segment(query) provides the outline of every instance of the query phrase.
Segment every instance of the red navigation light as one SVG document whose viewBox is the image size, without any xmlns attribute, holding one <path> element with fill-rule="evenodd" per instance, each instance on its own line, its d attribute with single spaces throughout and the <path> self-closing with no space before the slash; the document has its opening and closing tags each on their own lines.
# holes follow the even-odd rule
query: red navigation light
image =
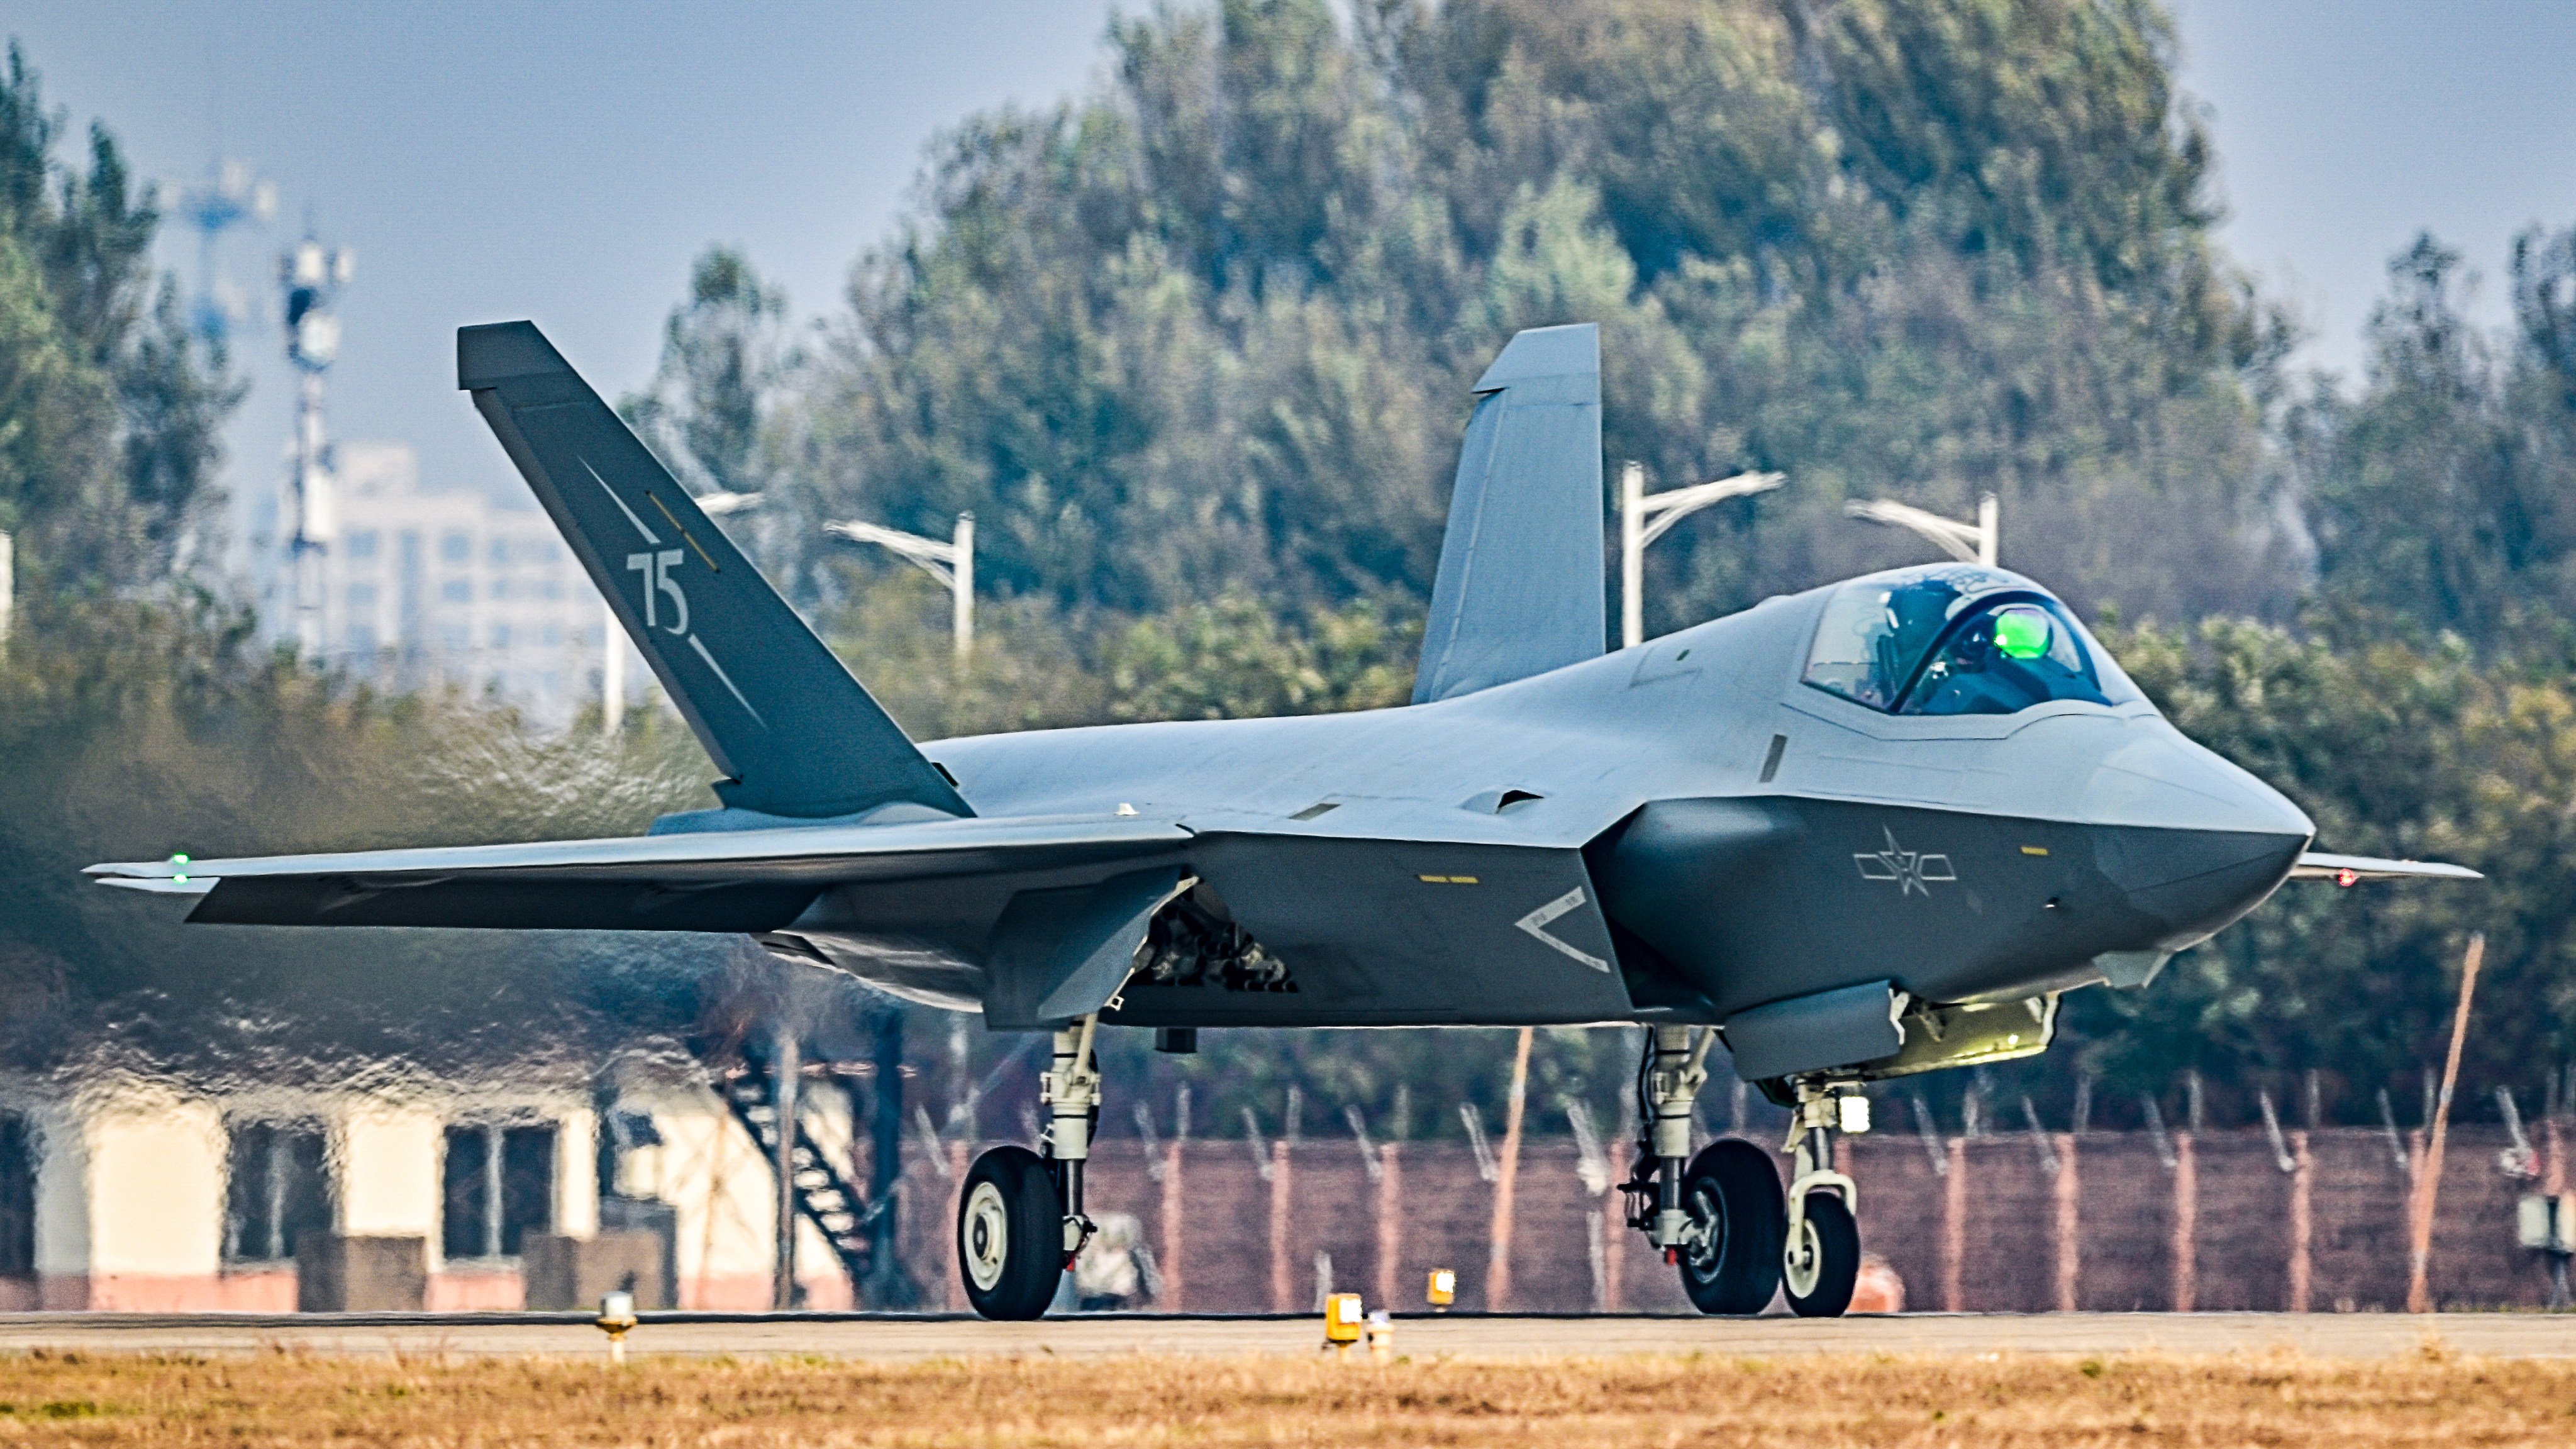
<svg viewBox="0 0 2576 1449">
<path fill-rule="evenodd" d="M 2340 887 L 2348 888 L 2356 884 L 2360 878 L 2359 873 L 2351 867 L 2345 867 L 2338 870 L 2334 877 L 2335 883 Z"/>
</svg>

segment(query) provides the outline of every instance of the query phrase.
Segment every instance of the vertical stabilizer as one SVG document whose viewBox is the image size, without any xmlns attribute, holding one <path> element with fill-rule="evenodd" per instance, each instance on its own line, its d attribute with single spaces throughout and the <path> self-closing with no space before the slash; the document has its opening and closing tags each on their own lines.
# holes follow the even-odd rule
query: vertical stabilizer
<svg viewBox="0 0 2576 1449">
<path fill-rule="evenodd" d="M 805 819 L 849 815 L 905 802 L 960 817 L 974 814 L 955 790 L 630 431 L 528 321 L 461 327 L 458 337 L 459 379 L 720 770 L 730 777 L 714 787 L 726 806 Z"/>
<path fill-rule="evenodd" d="M 1466 694 L 1598 656 L 1605 651 L 1604 539 L 1597 324 L 1527 330 L 1517 334 L 1475 385 L 1477 400 L 1462 448 L 1412 702 L 1424 703 Z"/>
</svg>

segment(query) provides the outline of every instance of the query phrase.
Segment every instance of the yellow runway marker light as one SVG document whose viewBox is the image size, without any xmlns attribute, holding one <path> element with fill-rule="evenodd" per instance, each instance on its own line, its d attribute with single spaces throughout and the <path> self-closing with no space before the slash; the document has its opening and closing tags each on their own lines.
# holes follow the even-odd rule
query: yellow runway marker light
<svg viewBox="0 0 2576 1449">
<path fill-rule="evenodd" d="M 1442 1268 L 1431 1270 L 1428 1276 L 1426 1295 L 1427 1302 L 1436 1310 L 1444 1311 L 1454 1303 L 1456 1286 L 1456 1273 L 1453 1269 Z"/>
<path fill-rule="evenodd" d="M 1356 1293 L 1336 1293 L 1328 1296 L 1325 1308 L 1325 1345 L 1346 1353 L 1351 1345 L 1361 1339 L 1366 1318 L 1361 1295 Z"/>
</svg>

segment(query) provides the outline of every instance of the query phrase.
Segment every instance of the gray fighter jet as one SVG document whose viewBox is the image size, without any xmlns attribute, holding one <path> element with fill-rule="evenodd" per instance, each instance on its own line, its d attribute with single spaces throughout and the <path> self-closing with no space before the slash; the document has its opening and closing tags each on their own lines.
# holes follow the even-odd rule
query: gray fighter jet
<svg viewBox="0 0 2576 1449">
<path fill-rule="evenodd" d="M 1412 704 L 1347 715 L 1046 730 L 914 745 L 531 323 L 462 328 L 459 379 L 717 764 L 719 808 L 664 817 L 642 838 L 91 866 L 105 884 L 196 896 L 191 922 L 726 932 L 916 1001 L 982 1013 L 990 1030 L 1053 1032 L 1044 1142 L 987 1151 L 962 1192 L 958 1244 L 970 1300 L 988 1317 L 1035 1317 L 1088 1232 L 1082 1177 L 1102 1094 L 1092 1041 L 1099 1026 L 1155 1027 L 1164 1049 L 1190 1050 L 1197 1028 L 1642 1023 L 1652 1028 L 1637 1082 L 1644 1131 L 1627 1211 L 1707 1312 L 1759 1312 L 1782 1286 L 1800 1314 L 1842 1313 L 1860 1261 L 1853 1182 L 1832 1170 L 1831 1134 L 1867 1130 L 1865 1082 L 2044 1051 L 2062 992 L 2097 983 L 2133 988 L 2294 878 L 2475 877 L 2459 867 L 2309 854 L 2312 822 L 2281 794 L 2178 733 L 2058 599 L 2011 572 L 1946 564 L 1877 574 L 1783 598 L 1616 653 L 1605 652 L 1598 338 L 1588 324 L 1520 333 L 1476 384 Z M 1791 1182 L 1751 1143 L 1691 1144 L 1691 1105 L 1721 1037 L 1736 1072 L 1793 1110 Z"/>
</svg>

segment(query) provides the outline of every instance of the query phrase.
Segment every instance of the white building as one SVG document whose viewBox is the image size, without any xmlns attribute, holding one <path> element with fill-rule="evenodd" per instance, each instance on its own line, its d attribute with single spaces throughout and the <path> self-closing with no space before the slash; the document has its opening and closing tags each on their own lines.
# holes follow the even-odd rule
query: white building
<svg viewBox="0 0 2576 1449">
<path fill-rule="evenodd" d="M 0 1309 L 293 1312 L 299 1307 L 298 1251 L 313 1235 L 412 1240 L 428 1278 L 415 1306 L 435 1311 L 523 1308 L 530 1294 L 520 1249 L 533 1234 L 587 1240 L 602 1231 L 601 1134 L 649 1143 L 612 1154 L 620 1198 L 666 1211 L 675 1307 L 742 1310 L 769 1306 L 775 1253 L 774 1181 L 765 1153 L 710 1089 L 697 1082 L 642 1083 L 627 1092 L 603 1125 L 585 1088 L 534 1084 L 428 1095 L 282 1088 L 219 1096 L 196 1095 L 158 1081 L 97 1082 L 67 1098 L 33 1085 L 0 1084 Z M 810 1222 L 799 1222 L 798 1274 L 811 1307 L 847 1307 L 853 1293 L 829 1247 Z M 824 1096 L 802 1114 L 807 1130 L 837 1158 L 849 1152 L 847 1106 Z"/>
<path fill-rule="evenodd" d="M 424 488 L 413 449 L 403 443 L 355 442 L 338 447 L 337 540 L 324 555 L 322 578 L 324 658 L 389 690 L 414 690 L 446 684 L 517 706 L 542 725 L 563 726 L 599 698 L 605 618 L 599 596 L 543 511 L 524 493 L 504 499 L 475 488 Z"/>
</svg>

